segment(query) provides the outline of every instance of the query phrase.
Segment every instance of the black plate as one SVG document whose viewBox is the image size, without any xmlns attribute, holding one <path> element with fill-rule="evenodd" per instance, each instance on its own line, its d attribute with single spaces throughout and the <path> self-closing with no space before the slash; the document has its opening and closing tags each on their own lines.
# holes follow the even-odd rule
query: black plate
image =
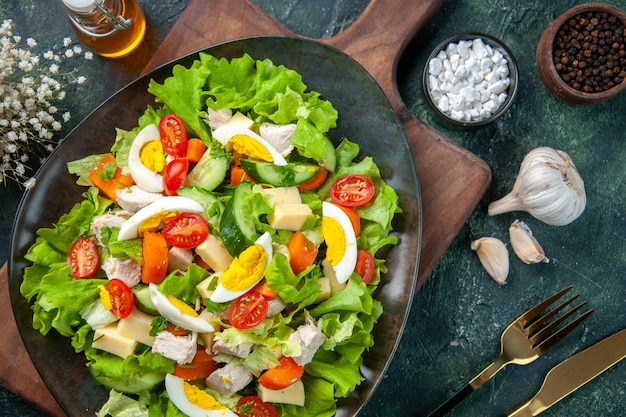
<svg viewBox="0 0 626 417">
<path fill-rule="evenodd" d="M 235 58 L 247 53 L 256 59 L 269 59 L 299 72 L 308 88 L 320 92 L 339 112 L 338 127 L 329 134 L 336 144 L 344 137 L 359 144 L 363 153 L 372 156 L 380 168 L 383 177 L 398 193 L 403 213 L 394 220 L 394 233 L 399 239 L 399 245 L 390 250 L 387 259 L 388 271 L 377 293 L 384 306 L 384 312 L 374 330 L 375 344 L 365 355 L 362 371 L 366 379 L 351 396 L 340 401 L 338 416 L 356 415 L 365 404 L 381 380 L 398 344 L 415 290 L 421 240 L 421 211 L 419 185 L 409 146 L 398 118 L 384 94 L 372 77 L 357 63 L 346 54 L 317 42 L 293 37 L 265 36 L 238 40 L 214 46 L 204 51 L 218 57 Z M 32 309 L 19 292 L 24 269 L 29 263 L 22 257 L 35 240 L 37 229 L 50 226 L 80 200 L 85 188 L 75 185 L 75 177 L 67 172 L 66 163 L 89 155 L 109 151 L 115 139 L 115 127 L 131 130 L 148 105 L 155 105 L 153 96 L 146 91 L 151 78 L 161 82 L 170 75 L 175 64 L 190 65 L 198 57 L 195 53 L 163 66 L 135 81 L 111 97 L 76 127 L 57 148 L 38 172 L 36 186 L 24 194 L 14 223 L 9 256 L 9 274 L 11 297 L 18 327 L 31 358 L 45 383 L 68 416 L 84 416 L 98 410 L 108 397 L 108 390 L 96 383 L 87 372 L 84 355 L 74 353 L 69 339 L 51 331 L 45 338 L 32 328 Z"/>
</svg>

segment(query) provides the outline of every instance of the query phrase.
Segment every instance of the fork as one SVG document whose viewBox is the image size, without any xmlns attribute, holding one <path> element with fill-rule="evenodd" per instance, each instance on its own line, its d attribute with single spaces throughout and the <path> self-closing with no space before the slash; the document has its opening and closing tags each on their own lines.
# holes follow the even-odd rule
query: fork
<svg viewBox="0 0 626 417">
<path fill-rule="evenodd" d="M 563 323 L 587 304 L 585 300 L 556 318 L 559 313 L 578 298 L 578 293 L 550 310 L 551 306 L 574 287 L 570 285 L 524 313 L 512 322 L 502 333 L 500 344 L 500 353 L 496 360 L 481 372 L 464 387 L 428 415 L 431 417 L 442 416 L 492 377 L 501 369 L 509 363 L 521 365 L 529 364 L 547 351 L 595 311 L 590 309 L 579 315 L 574 319 L 565 324 Z"/>
</svg>

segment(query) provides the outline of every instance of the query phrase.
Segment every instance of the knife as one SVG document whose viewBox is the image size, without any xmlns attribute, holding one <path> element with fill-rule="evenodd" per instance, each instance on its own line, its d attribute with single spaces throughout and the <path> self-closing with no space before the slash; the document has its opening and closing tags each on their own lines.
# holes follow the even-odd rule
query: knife
<svg viewBox="0 0 626 417">
<path fill-rule="evenodd" d="M 535 416 L 548 408 L 626 357 L 626 329 L 623 329 L 571 357 L 552 368 L 547 374 L 540 389 L 531 400 L 512 413 L 507 417 L 520 417 Z"/>
</svg>

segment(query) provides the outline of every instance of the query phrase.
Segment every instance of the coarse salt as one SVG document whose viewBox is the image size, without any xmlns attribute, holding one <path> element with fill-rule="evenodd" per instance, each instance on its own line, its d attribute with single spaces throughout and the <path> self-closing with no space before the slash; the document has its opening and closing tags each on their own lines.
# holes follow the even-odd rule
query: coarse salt
<svg viewBox="0 0 626 417">
<path fill-rule="evenodd" d="M 471 40 L 462 40 L 457 43 L 450 43 L 428 62 L 428 75 L 427 82 L 430 95 L 438 109 L 453 119 L 463 122 L 479 121 L 489 118 L 500 109 L 505 102 L 508 95 L 507 91 L 511 83 L 507 59 L 500 52 L 484 42 L 482 38 L 478 38 Z"/>
</svg>

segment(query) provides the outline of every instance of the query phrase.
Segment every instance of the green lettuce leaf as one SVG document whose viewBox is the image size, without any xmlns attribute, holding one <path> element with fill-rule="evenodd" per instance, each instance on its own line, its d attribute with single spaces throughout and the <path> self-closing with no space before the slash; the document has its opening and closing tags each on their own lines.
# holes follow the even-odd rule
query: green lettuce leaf
<svg viewBox="0 0 626 417">
<path fill-rule="evenodd" d="M 198 284 L 209 276 L 209 272 L 203 268 L 193 263 L 192 262 L 185 274 L 180 275 L 173 273 L 167 276 L 161 284 L 159 284 L 159 290 L 164 294 L 173 296 L 190 304 L 195 304 L 199 296 L 196 286 Z"/>
<path fill-rule="evenodd" d="M 155 95 L 155 100 L 164 104 L 174 113 L 180 117 L 184 122 L 197 136 L 206 141 L 210 139 L 207 126 L 199 115 L 204 106 L 203 99 L 204 94 L 203 90 L 211 71 L 202 61 L 195 61 L 191 67 L 187 68 L 181 65 L 174 66 L 171 77 L 166 78 L 162 85 L 151 79 L 148 90 L 151 94 Z"/>
<path fill-rule="evenodd" d="M 37 230 L 37 235 L 47 241 L 47 243 L 58 251 L 67 254 L 70 248 L 77 238 L 86 235 L 89 231 L 91 221 L 96 213 L 96 208 L 93 202 L 88 200 L 84 200 L 75 205 L 69 213 L 63 215 L 53 228 L 42 228 Z"/>
<path fill-rule="evenodd" d="M 88 369 L 92 376 L 100 383 L 107 387 L 120 392 L 135 394 L 146 394 L 156 385 L 163 381 L 166 374 L 174 371 L 175 362 L 159 354 L 153 352 L 148 348 L 143 352 L 132 354 L 124 359 L 112 354 L 92 348 L 88 348 L 84 351 L 88 361 Z"/>
<path fill-rule="evenodd" d="M 265 276 L 269 286 L 287 303 L 304 306 L 312 304 L 315 300 L 320 291 L 320 285 L 316 279 L 308 275 L 298 275 L 294 274 L 290 266 L 288 258 L 283 254 L 279 253 L 274 255 L 266 271 Z"/>
<path fill-rule="evenodd" d="M 95 412 L 97 417 L 105 417 L 109 416 L 122 417 L 148 417 L 148 410 L 140 406 L 139 402 L 135 399 L 127 396 L 112 389 L 109 394 L 109 398 L 99 411 Z"/>
<path fill-rule="evenodd" d="M 61 335 L 70 337 L 74 335 L 74 328 L 83 323 L 80 311 L 100 296 L 98 285 L 106 285 L 107 280 L 97 279 L 75 279 L 70 276 L 70 267 L 64 263 L 51 266 L 48 273 L 42 276 L 37 288 L 37 294 L 36 301 L 33 307 L 34 314 L 33 319 L 33 327 L 45 335 L 54 327 Z"/>
</svg>

